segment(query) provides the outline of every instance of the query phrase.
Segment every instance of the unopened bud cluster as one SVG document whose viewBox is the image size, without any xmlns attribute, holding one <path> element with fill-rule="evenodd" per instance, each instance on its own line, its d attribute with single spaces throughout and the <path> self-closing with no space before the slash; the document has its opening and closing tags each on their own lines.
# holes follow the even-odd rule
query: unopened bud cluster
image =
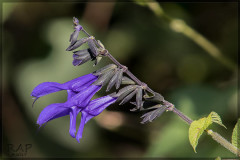
<svg viewBox="0 0 240 160">
<path fill-rule="evenodd" d="M 161 103 L 165 100 L 159 93 L 154 92 L 150 93 L 146 90 L 148 86 L 144 83 L 138 84 L 133 80 L 127 76 L 124 76 L 128 68 L 124 66 L 119 66 L 116 64 L 110 64 L 94 72 L 93 75 L 98 76 L 98 79 L 92 85 L 100 85 L 102 86 L 107 85 L 106 92 L 110 91 L 114 86 L 117 91 L 110 94 L 113 97 L 117 98 L 116 102 L 120 102 L 119 105 L 123 105 L 131 100 L 135 97 L 135 101 L 130 103 L 136 106 L 135 108 L 131 109 L 131 111 L 142 110 L 152 110 L 142 116 L 143 120 L 141 123 L 150 122 L 154 119 L 162 114 L 166 109 L 167 111 L 167 106 L 163 106 L 165 105 Z M 74 31 L 70 37 L 70 46 L 65 50 L 69 51 L 73 51 L 73 66 L 78 66 L 90 60 L 95 60 L 94 65 L 97 65 L 103 56 L 108 56 L 109 52 L 105 48 L 101 42 L 88 34 L 79 23 L 78 19 L 74 17 L 73 20 L 74 26 L 75 24 Z M 80 47 L 87 42 L 89 48 L 81 50 L 74 51 Z M 83 31 L 88 36 L 78 39 L 79 31 Z"/>
</svg>

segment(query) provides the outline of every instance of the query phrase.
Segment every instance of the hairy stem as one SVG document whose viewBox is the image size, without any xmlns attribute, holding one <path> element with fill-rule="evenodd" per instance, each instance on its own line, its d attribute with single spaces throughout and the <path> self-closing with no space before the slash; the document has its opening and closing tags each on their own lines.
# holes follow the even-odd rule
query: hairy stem
<svg viewBox="0 0 240 160">
<path fill-rule="evenodd" d="M 154 94 L 154 91 L 150 88 L 144 83 L 142 82 L 134 75 L 128 70 L 126 66 L 123 65 L 119 62 L 104 48 L 100 45 L 98 41 L 94 38 L 94 40 L 98 46 L 107 51 L 106 52 L 104 55 L 111 59 L 113 63 L 115 63 L 118 67 L 122 68 L 127 75 L 139 85 L 142 86 L 144 86 L 147 91 Z M 217 133 L 210 130 L 206 130 L 208 134 L 212 136 L 212 138 L 223 146 L 230 151 L 235 154 L 239 155 L 239 149 L 234 146 L 225 139 L 220 135 Z M 193 121 L 184 114 L 177 109 L 175 108 L 173 104 L 165 100 L 163 100 L 163 103 L 168 106 L 168 110 L 171 111 L 177 115 L 183 120 L 190 125 Z M 83 32 L 89 37 L 91 36 L 83 29 Z"/>
<path fill-rule="evenodd" d="M 209 135 L 217 142 L 230 151 L 236 155 L 240 157 L 240 150 L 229 142 L 219 134 L 218 133 L 211 130 L 206 130 L 206 131 L 208 134 Z"/>
<path fill-rule="evenodd" d="M 174 107 L 173 110 L 173 112 L 177 114 L 180 118 L 190 125 L 192 122 L 192 120 L 185 115 L 184 114 Z"/>
</svg>

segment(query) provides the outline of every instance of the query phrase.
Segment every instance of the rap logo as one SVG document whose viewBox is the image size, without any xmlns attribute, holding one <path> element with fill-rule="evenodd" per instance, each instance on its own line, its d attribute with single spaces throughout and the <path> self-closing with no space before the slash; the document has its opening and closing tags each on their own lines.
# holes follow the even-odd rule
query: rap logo
<svg viewBox="0 0 240 160">
<path fill-rule="evenodd" d="M 32 148 L 32 144 L 20 144 L 16 145 L 12 144 L 8 144 L 8 152 L 9 156 L 26 156 L 28 151 Z"/>
</svg>

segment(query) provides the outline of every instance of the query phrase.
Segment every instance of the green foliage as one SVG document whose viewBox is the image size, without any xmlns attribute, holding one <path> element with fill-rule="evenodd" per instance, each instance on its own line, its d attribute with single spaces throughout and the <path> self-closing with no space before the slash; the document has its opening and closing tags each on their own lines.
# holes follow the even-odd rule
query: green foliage
<svg viewBox="0 0 240 160">
<path fill-rule="evenodd" d="M 233 130 L 232 137 L 232 144 L 238 148 L 240 145 L 240 135 L 239 131 L 240 127 L 240 119 L 238 119 L 238 121 L 235 126 Z"/>
<path fill-rule="evenodd" d="M 211 112 L 209 116 L 208 117 L 210 116 L 212 121 L 213 122 L 218 124 L 222 126 L 227 129 L 225 125 L 223 125 L 221 118 L 216 112 Z"/>
<path fill-rule="evenodd" d="M 215 112 L 211 112 L 208 116 L 209 117 L 204 117 L 198 120 L 193 121 L 190 126 L 189 131 L 189 139 L 190 143 L 192 146 L 195 152 L 196 152 L 196 147 L 198 143 L 198 140 L 202 134 L 212 123 L 216 123 L 226 128 L 222 123 L 220 116 Z"/>
<path fill-rule="evenodd" d="M 198 143 L 198 140 L 202 134 L 205 129 L 210 125 L 209 120 L 208 122 L 206 118 L 202 118 L 196 121 L 193 121 L 190 126 L 189 131 L 189 140 L 195 152 L 197 151 L 195 149 Z"/>
</svg>

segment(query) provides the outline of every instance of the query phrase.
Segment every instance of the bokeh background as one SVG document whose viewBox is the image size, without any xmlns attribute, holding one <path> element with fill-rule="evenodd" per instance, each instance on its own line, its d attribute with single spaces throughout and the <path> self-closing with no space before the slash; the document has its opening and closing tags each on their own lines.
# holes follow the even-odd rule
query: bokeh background
<svg viewBox="0 0 240 160">
<path fill-rule="evenodd" d="M 200 138 L 196 154 L 190 145 L 188 138 L 188 125 L 171 112 L 167 112 L 151 123 L 145 124 L 140 124 L 142 112 L 132 112 L 128 110 L 134 107 L 130 104 L 119 106 L 115 104 L 110 106 L 102 113 L 86 124 L 80 144 L 68 134 L 69 116 L 59 118 L 50 122 L 43 128 L 39 130 L 36 121 L 39 114 L 44 107 L 52 103 L 65 102 L 67 93 L 63 91 L 40 98 L 32 109 L 32 98 L 30 94 L 33 88 L 42 82 L 49 81 L 64 82 L 89 73 L 109 63 L 107 59 L 102 60 L 98 66 L 92 68 L 93 62 L 89 62 L 77 67 L 72 66 L 72 53 L 65 51 L 69 44 L 69 38 L 73 30 L 72 17 L 76 16 L 87 31 L 101 41 L 117 60 L 128 67 L 139 79 L 146 83 L 154 90 L 162 94 L 166 99 L 175 104 L 177 108 L 194 120 L 207 115 L 212 111 L 217 112 L 222 118 L 223 123 L 227 126 L 227 130 L 214 124 L 212 128 L 229 140 L 231 139 L 231 132 L 237 120 L 237 95 L 238 91 L 237 84 L 238 77 L 235 71 L 229 69 L 187 37 L 172 30 L 167 22 L 157 16 L 147 7 L 136 3 L 112 2 L 72 3 L 63 2 L 59 3 L 21 2 L 11 3 L 3 2 L 2 7 L 3 45 L 2 60 L 3 96 L 2 119 L 3 136 L 2 149 L 2 157 L 58 158 L 106 157 L 110 158 L 123 157 L 212 157 L 234 157 L 234 155 L 220 146 L 205 134 Z M 237 65 L 238 49 L 238 36 L 237 3 L 159 3 L 168 16 L 181 19 L 217 46 L 224 56 Z M 21 144 L 23 148 L 27 144 L 31 144 L 31 148 L 27 150 L 26 154 L 20 155 L 26 150 L 22 149 L 15 152 L 9 149 L 9 144 L 16 150 Z M 102 91 L 96 94 L 94 98 L 102 96 L 106 93 Z M 81 122 L 79 114 L 77 126 Z"/>
</svg>

